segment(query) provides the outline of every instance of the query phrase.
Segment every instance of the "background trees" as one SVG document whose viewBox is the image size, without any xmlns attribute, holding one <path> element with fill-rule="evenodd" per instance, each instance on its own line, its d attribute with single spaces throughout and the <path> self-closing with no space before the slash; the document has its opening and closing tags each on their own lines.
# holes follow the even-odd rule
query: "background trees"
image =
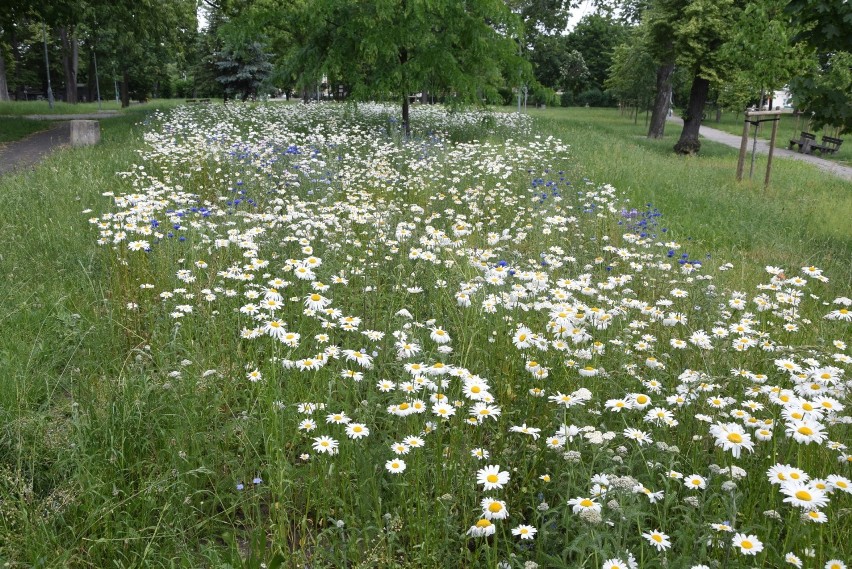
<svg viewBox="0 0 852 569">
<path fill-rule="evenodd" d="M 676 149 L 680 152 L 698 152 L 698 129 L 708 104 L 736 109 L 768 102 L 769 94 L 789 84 L 797 107 L 811 117 L 815 126 L 829 125 L 852 131 L 849 60 L 852 52 L 852 5 L 843 0 L 594 0 L 598 10 L 567 29 L 576 0 L 378 0 L 372 3 L 347 0 L 55 0 L 38 4 L 28 0 L 7 0 L 0 5 L 0 100 L 46 95 L 43 29 L 56 95 L 69 102 L 93 98 L 98 86 L 103 94 L 120 84 L 122 104 L 149 96 L 212 96 L 226 92 L 249 98 L 265 87 L 312 98 L 333 84 L 335 95 L 398 100 L 405 115 L 409 97 L 419 93 L 423 101 L 438 97 L 451 102 L 495 100 L 498 89 L 504 102 L 527 91 L 552 98 L 554 91 L 563 91 L 563 104 L 612 105 L 617 98 L 633 107 L 651 108 L 649 137 L 661 137 L 672 101 L 686 120 Z M 674 76 L 686 76 L 689 86 L 682 97 L 671 93 Z M 207 25 L 199 31 L 195 13 L 200 5 Z M 95 59 L 99 65 L 100 86 L 95 84 Z"/>
</svg>

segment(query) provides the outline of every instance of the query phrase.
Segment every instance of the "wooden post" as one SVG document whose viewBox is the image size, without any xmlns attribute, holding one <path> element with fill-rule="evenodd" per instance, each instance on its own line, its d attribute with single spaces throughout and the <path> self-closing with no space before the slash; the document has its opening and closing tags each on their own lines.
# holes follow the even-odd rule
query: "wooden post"
<svg viewBox="0 0 852 569">
<path fill-rule="evenodd" d="M 764 190 L 768 188 L 770 180 L 772 162 L 778 126 L 780 119 L 780 114 L 773 121 L 772 131 L 770 141 L 767 165 L 766 170 L 764 186 Z"/>
<path fill-rule="evenodd" d="M 746 110 L 744 117 L 744 125 L 738 161 L 736 173 L 736 181 L 742 181 L 745 157 L 746 151 L 747 151 L 749 122 L 749 112 Z"/>
</svg>

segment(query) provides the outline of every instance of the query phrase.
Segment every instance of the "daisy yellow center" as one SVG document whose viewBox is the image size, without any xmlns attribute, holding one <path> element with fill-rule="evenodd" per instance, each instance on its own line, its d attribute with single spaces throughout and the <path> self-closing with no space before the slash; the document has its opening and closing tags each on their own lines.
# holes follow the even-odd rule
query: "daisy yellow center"
<svg viewBox="0 0 852 569">
<path fill-rule="evenodd" d="M 480 519 L 476 524 L 477 527 L 482 528 L 486 528 L 492 525 L 490 521 L 486 519 Z"/>
<path fill-rule="evenodd" d="M 848 485 L 845 481 L 839 480 L 834 483 L 838 488 L 840 488 L 844 489 L 848 487 Z"/>
<path fill-rule="evenodd" d="M 847 315 L 849 311 L 846 309 L 844 308 L 839 310 L 840 314 Z"/>
<path fill-rule="evenodd" d="M 471 388 L 471 392 L 474 393 L 479 393 L 481 390 L 482 389 L 478 386 L 474 386 Z"/>
<path fill-rule="evenodd" d="M 796 480 L 800 478 L 800 476 L 798 473 L 794 472 L 792 473 L 790 473 L 790 478 Z"/>
<path fill-rule="evenodd" d="M 497 502 L 492 502 L 488 507 L 489 511 L 493 513 L 497 513 L 501 511 L 503 509 L 501 504 Z"/>
<path fill-rule="evenodd" d="M 731 442 L 737 444 L 742 443 L 743 439 L 741 435 L 737 433 L 732 433 L 728 434 L 727 439 Z"/>
<path fill-rule="evenodd" d="M 641 395 L 636 398 L 637 403 L 642 404 L 643 404 L 647 403 L 648 399 L 646 396 L 642 395 Z"/>
<path fill-rule="evenodd" d="M 593 506 L 593 502 L 591 500 L 587 499 L 583 499 L 580 503 L 580 505 L 587 508 Z"/>
<path fill-rule="evenodd" d="M 537 367 L 538 365 L 539 364 L 535 361 L 530 361 L 528 365 L 530 366 L 528 367 Z"/>
<path fill-rule="evenodd" d="M 802 407 L 805 411 L 811 411 L 815 408 L 809 403 L 804 403 Z"/>
<path fill-rule="evenodd" d="M 397 462 L 393 462 L 391 465 L 391 467 L 395 469 L 399 467 L 399 463 Z"/>
<path fill-rule="evenodd" d="M 818 512 L 810 511 L 812 512 L 808 512 L 808 516 L 815 519 L 818 519 L 820 516 L 819 512 Z"/>
<path fill-rule="evenodd" d="M 363 429 L 359 426 L 357 426 L 353 428 L 353 431 L 357 433 L 362 432 Z"/>
<path fill-rule="evenodd" d="M 311 300 L 315 302 L 320 300 L 321 299 L 320 295 L 316 294 L 312 294 L 310 298 L 311 298 Z"/>
<path fill-rule="evenodd" d="M 807 426 L 803 426 L 798 429 L 799 433 L 803 435 L 808 436 L 813 434 L 813 430 Z"/>
<path fill-rule="evenodd" d="M 752 542 L 748 540 L 743 540 L 740 545 L 742 549 L 752 549 L 754 546 Z"/>
<path fill-rule="evenodd" d="M 811 495 L 807 491 L 801 490 L 800 490 L 795 493 L 795 497 L 800 500 L 805 501 L 809 501 L 812 499 Z"/>
<path fill-rule="evenodd" d="M 658 534 L 654 534 L 651 536 L 653 540 L 659 543 L 662 543 L 663 539 L 661 538 L 663 537 Z"/>
<path fill-rule="evenodd" d="M 584 369 L 588 371 L 593 371 L 595 368 L 591 366 L 586 366 Z"/>
<path fill-rule="evenodd" d="M 701 481 L 697 479 L 693 479 L 695 480 L 692 480 L 692 484 L 697 486 L 701 484 Z"/>
<path fill-rule="evenodd" d="M 493 474 L 489 474 L 488 476 L 487 474 L 486 480 L 490 483 L 497 483 L 499 479 L 497 475 Z"/>
</svg>

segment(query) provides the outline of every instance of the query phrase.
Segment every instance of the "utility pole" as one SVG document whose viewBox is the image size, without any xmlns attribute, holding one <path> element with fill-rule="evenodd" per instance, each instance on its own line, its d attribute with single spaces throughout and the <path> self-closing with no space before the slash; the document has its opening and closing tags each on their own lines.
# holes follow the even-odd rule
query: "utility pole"
<svg viewBox="0 0 852 569">
<path fill-rule="evenodd" d="M 48 49 L 47 45 L 46 30 L 46 26 L 43 21 L 43 36 L 45 59 L 46 70 L 47 84 L 47 92 L 49 107 L 52 110 L 54 107 L 54 98 L 51 83 L 49 67 Z"/>
<path fill-rule="evenodd" d="M 96 56 L 96 52 L 93 48 L 92 54 L 93 54 L 94 69 L 96 85 L 96 89 L 98 104 L 98 110 L 101 110 L 102 106 L 99 85 Z"/>
</svg>

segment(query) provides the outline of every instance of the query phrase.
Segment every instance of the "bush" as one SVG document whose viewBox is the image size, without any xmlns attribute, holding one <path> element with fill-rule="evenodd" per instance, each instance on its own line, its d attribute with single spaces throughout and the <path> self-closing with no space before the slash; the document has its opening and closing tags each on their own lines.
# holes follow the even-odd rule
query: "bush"
<svg viewBox="0 0 852 569">
<path fill-rule="evenodd" d="M 613 97 L 597 88 L 592 88 L 582 92 L 576 97 L 576 103 L 578 106 L 601 107 L 610 107 L 615 106 L 615 101 Z"/>
</svg>

